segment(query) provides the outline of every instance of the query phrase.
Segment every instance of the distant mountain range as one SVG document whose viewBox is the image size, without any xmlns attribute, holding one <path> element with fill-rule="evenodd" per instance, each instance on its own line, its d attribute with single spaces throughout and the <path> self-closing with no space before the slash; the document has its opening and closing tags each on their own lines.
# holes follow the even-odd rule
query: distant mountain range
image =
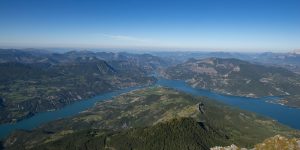
<svg viewBox="0 0 300 150">
<path fill-rule="evenodd" d="M 240 60 L 236 59 L 210 58 L 204 59 L 191 59 L 181 64 L 175 65 L 177 66 L 167 68 L 167 69 L 161 73 L 167 78 L 172 79 L 177 79 L 184 80 L 192 86 L 197 88 L 201 88 L 211 90 L 222 93 L 232 95 L 252 97 L 277 96 L 283 95 L 288 96 L 284 101 L 280 101 L 281 103 L 289 105 L 289 106 L 298 107 L 300 106 L 300 99 L 294 97 L 298 97 L 300 89 L 300 75 L 283 68 L 270 66 L 266 66 L 255 64 Z M 293 99 L 289 98 L 289 96 L 294 96 Z"/>
<path fill-rule="evenodd" d="M 209 58 L 213 57 L 220 58 L 234 58 L 258 64 L 280 67 L 286 68 L 294 72 L 299 73 L 300 73 L 300 55 L 298 50 L 296 50 L 291 52 L 285 53 L 275 53 L 271 52 L 257 53 L 249 53 L 227 52 L 156 52 L 150 53 L 156 56 L 166 57 L 167 58 L 171 59 L 175 59 L 182 63 L 192 58 L 199 59 Z"/>
<path fill-rule="evenodd" d="M 31 116 L 38 112 L 53 110 L 60 108 L 75 101 L 81 100 L 106 92 L 133 86 L 154 84 L 155 79 L 149 76 L 157 67 L 168 66 L 169 62 L 155 56 L 145 54 L 141 55 L 137 54 L 100 52 L 96 53 L 87 51 L 73 51 L 61 54 L 37 51 L 5 50 L 0 50 L 0 110 L 0 123 L 13 122 Z"/>
<path fill-rule="evenodd" d="M 74 58 L 86 56 L 95 57 L 99 59 L 108 61 L 113 60 L 120 60 L 118 61 L 130 60 L 135 62 L 142 63 L 148 62 L 148 64 L 157 65 L 159 64 L 165 66 L 172 65 L 184 62 L 192 58 L 199 59 L 215 57 L 218 58 L 234 58 L 264 65 L 283 67 L 300 74 L 300 55 L 299 50 L 295 50 L 290 52 L 284 53 L 278 53 L 268 52 L 258 53 L 226 52 L 179 52 L 171 52 L 173 51 L 167 52 L 162 51 L 156 52 L 148 52 L 140 54 L 137 53 L 135 54 L 124 52 L 96 52 L 84 50 L 82 51 L 67 51 L 63 53 L 51 52 L 50 50 L 28 49 L 23 50 L 11 49 L 0 49 L 0 62 L 15 61 L 28 62 L 39 62 L 48 61 L 54 63 L 58 61 L 67 61 Z"/>
</svg>

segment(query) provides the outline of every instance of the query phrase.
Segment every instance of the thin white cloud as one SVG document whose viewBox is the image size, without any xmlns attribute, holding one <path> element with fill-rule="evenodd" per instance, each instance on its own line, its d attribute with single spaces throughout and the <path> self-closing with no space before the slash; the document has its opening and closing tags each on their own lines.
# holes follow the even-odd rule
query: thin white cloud
<svg viewBox="0 0 300 150">
<path fill-rule="evenodd" d="M 152 40 L 143 38 L 136 37 L 124 35 L 116 35 L 106 34 L 102 34 L 103 37 L 109 38 L 113 40 L 123 41 L 132 42 L 138 42 L 147 43 L 152 42 Z"/>
</svg>

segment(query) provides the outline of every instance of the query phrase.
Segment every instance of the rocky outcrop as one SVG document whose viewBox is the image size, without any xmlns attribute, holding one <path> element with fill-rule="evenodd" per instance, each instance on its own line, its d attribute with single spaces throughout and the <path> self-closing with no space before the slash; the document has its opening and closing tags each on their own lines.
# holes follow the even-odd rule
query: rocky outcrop
<svg viewBox="0 0 300 150">
<path fill-rule="evenodd" d="M 200 113 L 203 114 L 205 113 L 204 106 L 204 104 L 203 103 L 199 103 L 198 105 Z"/>
<path fill-rule="evenodd" d="M 254 149 L 257 150 L 300 150 L 300 139 L 292 138 L 290 138 L 290 139 L 280 135 L 277 135 L 271 138 L 267 139 L 262 143 L 255 145 Z"/>
<path fill-rule="evenodd" d="M 212 150 L 248 150 L 244 148 L 240 148 L 233 144 L 232 145 L 224 147 L 218 146 L 211 148 L 209 149 Z"/>
<path fill-rule="evenodd" d="M 292 138 L 290 138 L 290 139 L 280 135 L 276 135 L 276 136 L 269 138 L 262 142 L 254 146 L 254 148 L 248 150 L 300 150 L 300 139 Z M 219 146 L 217 146 L 209 149 L 212 150 L 247 150 L 247 148 L 240 148 L 233 144 L 230 146 L 223 147 Z"/>
</svg>

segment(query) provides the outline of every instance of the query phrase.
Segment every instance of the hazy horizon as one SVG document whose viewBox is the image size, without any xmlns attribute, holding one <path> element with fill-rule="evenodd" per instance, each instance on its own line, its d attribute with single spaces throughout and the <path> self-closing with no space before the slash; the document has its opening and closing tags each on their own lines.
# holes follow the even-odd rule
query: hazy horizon
<svg viewBox="0 0 300 150">
<path fill-rule="evenodd" d="M 262 1 L 258 0 L 225 0 L 227 1 L 216 0 L 160 1 L 156 0 L 152 1 L 141 1 L 135 0 L 125 1 L 100 1 L 94 0 L 89 2 L 76 0 L 77 1 L 66 0 L 62 1 L 50 0 L 40 1 L 36 0 L 24 1 L 12 0 L 6 1 L 0 1 L 0 16 L 1 20 L 0 29 L 0 48 L 39 48 L 44 49 L 51 48 L 74 49 L 110 49 L 117 50 L 128 49 L 144 51 L 157 51 L 161 50 L 168 51 L 207 51 L 260 52 L 289 52 L 300 48 L 300 1 L 294 0 L 266 0 Z"/>
<path fill-rule="evenodd" d="M 134 53 L 180 53 L 228 53 L 254 54 L 265 53 L 292 53 L 296 51 L 300 51 L 298 49 L 287 51 L 277 51 L 265 50 L 267 51 L 261 50 L 255 51 L 251 50 L 247 51 L 243 50 L 200 50 L 194 49 L 196 50 L 182 49 L 143 49 L 123 48 L 62 48 L 52 47 L 47 48 L 47 47 L 36 48 L 30 47 L 30 48 L 10 47 L 0 47 L 0 51 L 5 49 L 18 50 L 26 51 L 27 50 L 35 50 L 39 51 L 41 50 L 47 52 L 60 53 L 64 53 L 72 51 L 76 51 L 80 52 L 81 51 L 100 52 L 113 52 L 117 53 L 121 52 Z"/>
</svg>

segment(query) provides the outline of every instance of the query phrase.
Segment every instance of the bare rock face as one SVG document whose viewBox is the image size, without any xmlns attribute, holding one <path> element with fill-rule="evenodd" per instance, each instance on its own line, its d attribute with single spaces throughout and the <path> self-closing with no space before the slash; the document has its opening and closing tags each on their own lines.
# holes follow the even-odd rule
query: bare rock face
<svg viewBox="0 0 300 150">
<path fill-rule="evenodd" d="M 198 108 L 201 114 L 204 114 L 205 112 L 204 108 L 204 104 L 203 103 L 199 103 L 198 106 L 200 108 Z"/>
<path fill-rule="evenodd" d="M 243 149 L 240 148 L 233 144 L 232 145 L 225 147 L 217 146 L 209 149 L 212 150 L 247 150 L 243 148 Z"/>
<path fill-rule="evenodd" d="M 300 139 L 292 138 L 291 139 L 284 137 L 280 135 L 277 135 L 271 138 L 267 139 L 262 143 L 255 145 L 255 150 L 300 150 Z"/>
<path fill-rule="evenodd" d="M 262 142 L 254 146 L 254 148 L 248 150 L 299 150 L 300 150 L 300 139 L 292 138 L 287 138 L 280 135 L 276 135 L 276 136 L 269 138 Z M 247 150 L 246 148 L 240 148 L 233 144 L 230 146 L 225 147 L 217 146 L 209 149 L 212 150 Z"/>
</svg>

